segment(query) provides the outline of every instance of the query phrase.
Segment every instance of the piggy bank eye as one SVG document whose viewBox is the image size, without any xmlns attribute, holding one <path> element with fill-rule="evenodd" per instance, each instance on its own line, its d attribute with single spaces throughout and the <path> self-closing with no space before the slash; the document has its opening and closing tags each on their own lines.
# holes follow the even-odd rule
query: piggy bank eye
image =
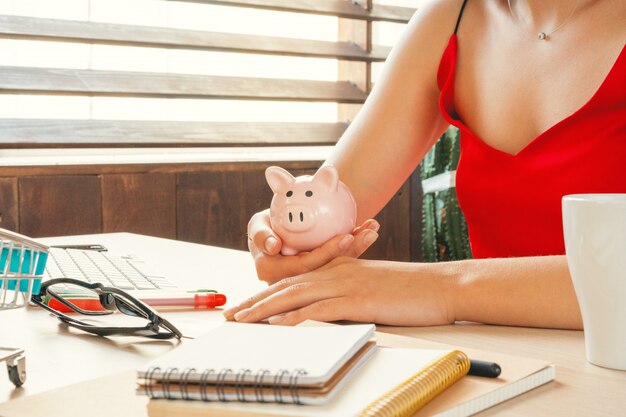
<svg viewBox="0 0 626 417">
<path fill-rule="evenodd" d="M 311 197 L 313 194 L 313 192 L 311 191 L 306 191 L 305 195 L 308 197 Z"/>
<path fill-rule="evenodd" d="M 293 195 L 293 191 L 288 191 L 286 194 L 287 197 L 291 197 Z"/>
</svg>

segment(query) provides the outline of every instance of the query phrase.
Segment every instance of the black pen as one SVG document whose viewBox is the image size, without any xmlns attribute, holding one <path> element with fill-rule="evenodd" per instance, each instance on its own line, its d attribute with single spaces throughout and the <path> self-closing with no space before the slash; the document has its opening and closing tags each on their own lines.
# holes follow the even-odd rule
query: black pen
<svg viewBox="0 0 626 417">
<path fill-rule="evenodd" d="M 492 378 L 496 378 L 500 375 L 501 371 L 501 367 L 497 363 L 478 360 L 470 360 L 470 368 L 468 374 L 469 375 Z"/>
</svg>

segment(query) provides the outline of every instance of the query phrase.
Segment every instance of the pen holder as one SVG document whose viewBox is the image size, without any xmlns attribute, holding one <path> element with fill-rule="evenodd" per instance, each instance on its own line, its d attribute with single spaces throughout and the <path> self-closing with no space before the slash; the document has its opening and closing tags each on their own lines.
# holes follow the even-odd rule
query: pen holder
<svg viewBox="0 0 626 417">
<path fill-rule="evenodd" d="M 41 279 L 44 272 L 48 254 L 48 247 L 27 237 L 4 229 L 0 229 L 0 311 L 25 306 L 33 293 L 38 293 L 41 285 Z"/>
</svg>

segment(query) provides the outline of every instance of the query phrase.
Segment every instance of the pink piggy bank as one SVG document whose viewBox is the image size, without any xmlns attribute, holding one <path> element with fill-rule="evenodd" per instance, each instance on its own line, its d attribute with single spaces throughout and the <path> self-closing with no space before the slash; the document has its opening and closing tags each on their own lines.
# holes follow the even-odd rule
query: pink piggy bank
<svg viewBox="0 0 626 417">
<path fill-rule="evenodd" d="M 302 176 L 295 178 L 287 171 L 282 168 L 274 166 L 267 168 L 265 172 L 267 181 L 274 194 L 270 208 L 270 218 L 272 230 L 282 239 L 281 254 L 286 255 L 294 255 L 302 251 L 309 251 L 318 247 L 336 235 L 350 233 L 354 230 L 356 221 L 356 203 L 347 186 L 339 180 L 338 171 L 332 166 L 322 166 L 313 176 Z"/>
</svg>

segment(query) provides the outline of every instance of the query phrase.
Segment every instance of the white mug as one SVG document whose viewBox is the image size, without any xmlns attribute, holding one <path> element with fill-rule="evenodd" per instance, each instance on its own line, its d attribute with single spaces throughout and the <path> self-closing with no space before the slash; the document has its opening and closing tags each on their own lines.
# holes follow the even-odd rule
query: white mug
<svg viewBox="0 0 626 417">
<path fill-rule="evenodd" d="M 581 194 L 564 196 L 562 200 L 564 235 L 568 265 L 583 319 L 587 360 L 596 365 L 613 369 L 626 370 L 626 194 Z"/>
</svg>

